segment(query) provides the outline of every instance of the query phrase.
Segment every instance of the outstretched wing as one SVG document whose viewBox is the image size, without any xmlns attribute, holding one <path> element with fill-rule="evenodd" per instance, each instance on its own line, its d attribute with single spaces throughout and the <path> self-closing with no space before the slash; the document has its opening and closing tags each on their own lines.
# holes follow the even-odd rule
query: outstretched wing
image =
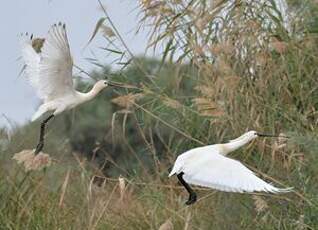
<svg viewBox="0 0 318 230">
<path fill-rule="evenodd" d="M 32 85 L 36 90 L 40 98 L 46 101 L 50 101 L 50 100 L 65 96 L 74 92 L 72 77 L 72 70 L 73 64 L 66 32 L 65 24 L 60 23 L 57 25 L 53 25 L 50 29 L 42 47 L 40 53 L 36 53 L 32 46 L 32 38 L 28 40 L 24 39 L 22 46 L 22 55 L 26 65 L 26 72 Z"/>
<path fill-rule="evenodd" d="M 20 39 L 22 55 L 25 64 L 23 68 L 24 72 L 25 71 L 27 78 L 30 83 L 37 91 L 38 96 L 39 96 L 42 100 L 44 95 L 41 95 L 39 89 L 39 68 L 40 59 L 41 59 L 40 55 L 33 49 L 32 44 L 33 39 L 31 35 L 31 37 L 26 33 L 27 34 L 22 34 Z"/>
<path fill-rule="evenodd" d="M 288 192 L 292 190 L 292 188 L 283 189 L 277 188 L 261 179 L 254 174 L 254 173 L 241 163 L 239 161 L 228 158 L 220 154 L 216 153 L 203 153 L 199 156 L 202 158 L 192 164 L 187 165 L 184 170 L 184 176 L 185 181 L 191 184 L 207 187 L 213 188 L 218 190 L 230 192 L 260 192 L 260 191 L 276 193 L 283 192 Z"/>
<path fill-rule="evenodd" d="M 39 85 L 41 85 L 41 91 L 46 95 L 46 99 L 50 100 L 54 98 L 62 97 L 73 92 L 74 91 L 72 77 L 72 70 L 73 64 L 66 32 L 65 24 L 60 23 L 57 25 L 53 25 L 50 30 L 42 48 L 41 54 L 41 58 L 39 66 Z"/>
</svg>

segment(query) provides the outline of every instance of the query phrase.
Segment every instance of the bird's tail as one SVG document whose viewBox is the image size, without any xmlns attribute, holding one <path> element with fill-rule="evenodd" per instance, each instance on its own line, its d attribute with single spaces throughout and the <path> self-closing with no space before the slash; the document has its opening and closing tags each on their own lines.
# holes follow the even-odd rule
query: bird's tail
<svg viewBox="0 0 318 230">
<path fill-rule="evenodd" d="M 36 120 L 40 117 L 45 113 L 48 111 L 48 107 L 44 104 L 42 105 L 38 108 L 38 109 L 33 115 L 31 119 L 32 122 Z"/>
</svg>

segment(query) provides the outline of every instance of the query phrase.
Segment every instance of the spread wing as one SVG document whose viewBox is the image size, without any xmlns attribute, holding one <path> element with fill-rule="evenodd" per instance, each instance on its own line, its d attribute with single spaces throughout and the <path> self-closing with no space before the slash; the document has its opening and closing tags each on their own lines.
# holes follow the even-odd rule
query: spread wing
<svg viewBox="0 0 318 230">
<path fill-rule="evenodd" d="M 37 53 L 32 46 L 33 38 L 28 39 L 24 38 L 22 41 L 22 56 L 26 64 L 25 70 L 28 78 L 31 84 L 36 90 L 39 97 L 45 101 L 49 101 L 53 99 L 65 96 L 74 92 L 72 77 L 72 70 L 73 64 L 66 32 L 65 24 L 60 23 L 57 25 L 53 25 L 50 29 L 39 54 Z"/>
<path fill-rule="evenodd" d="M 254 174 L 254 173 L 241 163 L 239 161 L 229 158 L 217 153 L 203 153 L 198 155 L 202 158 L 195 162 L 187 164 L 183 171 L 184 171 L 184 177 L 185 181 L 191 184 L 207 187 L 223 191 L 232 192 L 260 192 L 260 191 L 276 193 L 283 192 L 288 192 L 292 190 L 292 188 L 288 188 L 284 189 L 277 188 L 261 179 Z"/>
<path fill-rule="evenodd" d="M 39 75 L 39 65 L 41 57 L 40 56 L 33 48 L 32 45 L 32 35 L 30 39 L 27 33 L 26 34 L 22 34 L 20 39 L 21 45 L 22 57 L 24 61 L 25 64 L 23 68 L 28 80 L 32 86 L 36 89 L 40 88 L 39 87 L 38 77 Z M 40 93 L 37 89 L 37 93 L 39 97 L 43 99 L 42 95 L 40 95 Z"/>
</svg>

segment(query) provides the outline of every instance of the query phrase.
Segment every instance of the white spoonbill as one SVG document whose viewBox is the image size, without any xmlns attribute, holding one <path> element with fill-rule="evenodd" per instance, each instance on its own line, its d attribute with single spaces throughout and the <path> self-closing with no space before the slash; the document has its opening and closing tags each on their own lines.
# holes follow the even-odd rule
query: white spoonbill
<svg viewBox="0 0 318 230">
<path fill-rule="evenodd" d="M 40 137 L 35 152 L 36 155 L 43 149 L 44 143 L 45 126 L 51 118 L 64 111 L 75 107 L 94 98 L 103 89 L 109 85 L 115 85 L 105 80 L 98 81 L 88 93 L 84 93 L 74 90 L 72 72 L 73 63 L 67 36 L 65 24 L 59 23 L 52 26 L 49 31 L 46 39 L 34 39 L 32 35 L 29 38 L 27 33 L 21 36 L 22 56 L 25 63 L 25 68 L 24 70 L 30 83 L 35 90 L 38 96 L 43 102 L 33 116 L 32 121 L 37 119 L 47 112 L 51 112 L 51 114 L 41 122 Z M 34 46 L 36 42 L 42 42 L 44 46 L 36 47 Z"/>
<path fill-rule="evenodd" d="M 189 194 L 189 198 L 186 204 L 189 205 L 195 203 L 197 198 L 196 194 L 192 189 L 189 184 L 202 186 L 228 192 L 236 192 L 240 193 L 249 192 L 269 192 L 273 193 L 290 192 L 292 188 L 281 189 L 275 187 L 256 176 L 253 172 L 238 161 L 227 157 L 225 155 L 239 148 L 258 137 L 284 137 L 265 134 L 261 134 L 254 131 L 249 131 L 228 143 L 209 145 L 192 149 L 178 156 L 169 177 L 176 174 L 179 181 L 185 188 Z"/>
</svg>

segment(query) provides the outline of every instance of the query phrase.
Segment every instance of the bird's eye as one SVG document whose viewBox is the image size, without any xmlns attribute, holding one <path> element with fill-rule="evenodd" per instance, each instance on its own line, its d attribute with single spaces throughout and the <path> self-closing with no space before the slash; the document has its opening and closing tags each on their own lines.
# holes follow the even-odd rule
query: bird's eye
<svg viewBox="0 0 318 230">
<path fill-rule="evenodd" d="M 107 85 L 107 81 L 105 81 L 104 84 Z"/>
</svg>

